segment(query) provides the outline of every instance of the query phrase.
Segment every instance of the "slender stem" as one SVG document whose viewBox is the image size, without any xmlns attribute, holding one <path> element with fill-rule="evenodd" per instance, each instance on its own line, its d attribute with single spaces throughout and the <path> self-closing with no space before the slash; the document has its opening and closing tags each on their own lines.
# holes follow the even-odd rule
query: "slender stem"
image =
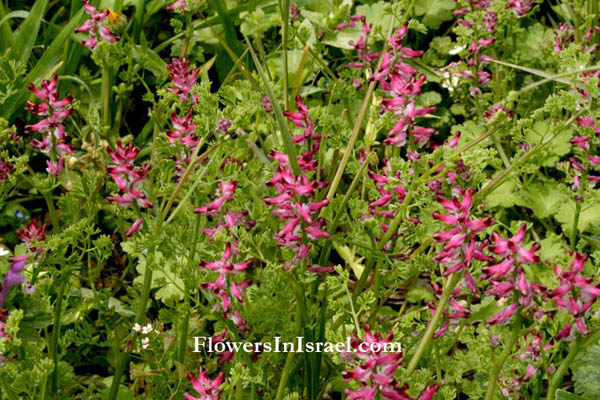
<svg viewBox="0 0 600 400">
<path fill-rule="evenodd" d="M 2 390 L 2 394 L 3 392 L 9 399 L 10 400 L 18 400 L 18 398 L 12 390 L 11 387 L 6 380 L 5 374 L 1 373 L 0 374 L 0 386 Z"/>
<path fill-rule="evenodd" d="M 515 314 L 515 318 L 513 322 L 512 331 L 508 341 L 506 344 L 504 349 L 497 361 L 493 365 L 490 375 L 485 400 L 491 400 L 493 399 L 496 388 L 498 377 L 506 360 L 510 355 L 519 335 L 521 327 L 521 318 L 520 313 L 521 311 L 520 306 Z"/>
<path fill-rule="evenodd" d="M 581 181 L 580 181 L 578 190 L 577 195 L 575 199 L 576 206 L 570 238 L 570 247 L 571 251 L 575 251 L 577 241 L 578 225 L 580 217 L 581 209 L 581 201 L 579 201 L 577 197 L 583 195 L 584 184 L 587 180 L 586 173 L 585 175 L 580 177 Z"/>
<path fill-rule="evenodd" d="M 62 310 L 62 306 L 65 288 L 65 278 L 62 278 L 62 281 L 60 282 L 58 291 L 57 298 L 54 310 L 54 322 L 52 334 L 52 345 L 51 349 L 52 353 L 52 358 L 54 365 L 54 369 L 52 374 L 51 387 L 51 391 L 56 398 L 58 398 L 57 388 L 58 386 L 58 340 L 60 332 L 60 327 Z"/>
<path fill-rule="evenodd" d="M 287 49 L 288 43 L 288 35 L 289 13 L 289 9 L 288 0 L 280 0 L 281 13 L 282 21 L 282 51 L 283 73 L 283 90 L 284 108 L 289 111 L 288 84 L 288 53 Z"/>
<path fill-rule="evenodd" d="M 110 103 L 111 85 L 110 68 L 105 60 L 102 63 L 102 89 L 103 111 L 103 127 L 109 127 L 110 123 Z"/>
<path fill-rule="evenodd" d="M 146 310 L 147 300 L 148 300 L 151 287 L 152 277 L 153 272 L 151 268 L 151 262 L 149 259 L 144 274 L 144 282 L 142 292 L 138 306 L 135 322 L 141 325 L 144 321 Z M 130 356 L 128 352 L 123 352 L 120 359 L 114 374 L 108 399 L 111 400 L 116 400 L 118 395 L 121 377 L 127 364 L 129 361 Z"/>
<path fill-rule="evenodd" d="M 249 39 L 245 37 L 251 56 L 255 64 L 258 73 L 263 83 L 265 92 L 269 98 L 280 129 L 286 154 L 288 155 L 289 162 L 294 176 L 300 175 L 300 169 L 297 158 L 297 154 L 285 119 L 279 104 L 271 88 L 258 58 Z"/>
<path fill-rule="evenodd" d="M 145 9 L 146 0 L 138 0 L 137 5 L 135 12 L 134 19 L 135 17 L 134 24 L 134 39 L 135 43 L 140 43 L 140 36 L 142 29 L 143 24 L 143 20 Z"/>
<path fill-rule="evenodd" d="M 432 319 L 429 323 L 425 333 L 418 345 L 417 349 L 410 360 L 407 370 L 407 376 L 411 376 L 417 366 L 419 361 L 428 345 L 439 322 L 443 314 L 444 309 L 448 303 L 451 294 L 459 280 L 460 274 L 451 274 L 448 278 L 439 303 L 438 304 L 436 310 Z"/>
<path fill-rule="evenodd" d="M 289 376 L 292 366 L 294 356 L 295 352 L 288 352 L 284 366 L 279 383 L 276 395 L 275 400 L 281 400 L 283 397 Z M 295 288 L 296 296 L 296 304 L 297 310 L 295 331 L 299 334 L 302 329 L 304 318 L 303 316 L 304 314 L 302 307 L 303 302 L 298 288 Z"/>
<path fill-rule="evenodd" d="M 567 370 L 570 364 L 581 349 L 581 337 L 577 337 L 575 341 L 572 342 L 569 351 L 566 358 L 562 361 L 559 367 L 553 375 L 549 383 L 547 395 L 546 400 L 554 400 L 556 392 L 560 385 L 562 381 L 563 377 Z"/>
<path fill-rule="evenodd" d="M 52 197 L 51 192 L 45 192 L 46 191 L 42 192 L 42 194 L 46 202 L 52 223 L 53 229 L 55 231 L 60 231 L 60 227 L 59 222 L 54 205 Z"/>
<path fill-rule="evenodd" d="M 351 155 L 354 144 L 357 138 L 364 118 L 371 100 L 371 96 L 378 81 L 373 80 L 368 87 L 356 120 L 348 143 L 345 150 L 342 158 L 330 187 L 327 197 L 331 202 L 339 185 L 345 168 Z M 383 61 L 384 56 L 387 51 L 389 39 L 393 31 L 394 21 L 394 15 L 390 19 L 390 24 L 388 29 L 388 33 L 384 48 L 379 59 L 375 71 L 378 71 Z"/>
<path fill-rule="evenodd" d="M 187 337 L 189 326 L 190 317 L 191 313 L 189 300 L 189 288 L 186 288 L 185 293 L 186 293 L 185 297 L 186 307 L 187 308 L 186 313 L 182 322 L 181 335 L 177 355 L 177 359 L 182 365 L 185 361 L 186 349 L 187 341 Z M 200 221 L 201 217 L 198 213 L 195 217 L 194 225 L 193 242 L 190 252 L 190 258 L 188 264 L 190 267 L 193 262 L 194 257 L 197 245 L 197 240 L 199 235 Z"/>
</svg>

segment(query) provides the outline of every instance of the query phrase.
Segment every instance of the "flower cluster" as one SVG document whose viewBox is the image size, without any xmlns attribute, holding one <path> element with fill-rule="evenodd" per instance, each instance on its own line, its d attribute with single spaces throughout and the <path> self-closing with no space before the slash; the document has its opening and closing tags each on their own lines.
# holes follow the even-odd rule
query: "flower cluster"
<svg viewBox="0 0 600 400">
<path fill-rule="evenodd" d="M 250 267 L 252 261 L 247 261 L 240 263 L 232 263 L 233 258 L 232 247 L 230 243 L 227 243 L 221 260 L 207 262 L 203 260 L 199 265 L 198 269 L 207 269 L 218 273 L 219 275 L 216 281 L 205 283 L 202 285 L 202 289 L 207 289 L 212 291 L 217 297 L 221 299 L 221 307 L 226 317 L 232 320 L 240 332 L 246 332 L 246 322 L 237 309 L 232 311 L 231 302 L 232 298 L 236 298 L 241 305 L 243 302 L 243 292 L 250 283 L 250 279 L 237 284 L 232 276 L 239 274 Z"/>
<path fill-rule="evenodd" d="M 583 316 L 588 314 L 593 304 L 600 295 L 600 287 L 597 285 L 592 285 L 593 278 L 581 275 L 588 256 L 574 251 L 572 264 L 563 271 L 556 265 L 554 271 L 560 282 L 560 286 L 549 293 L 549 295 L 556 304 L 559 310 L 567 311 L 575 320 L 574 327 L 568 322 L 558 335 L 560 339 L 567 340 L 574 337 L 572 329 L 575 329 L 580 335 L 585 335 L 589 334 L 589 330 L 584 321 Z"/>
<path fill-rule="evenodd" d="M 348 382 L 355 381 L 361 386 L 356 392 L 348 388 L 345 390 L 346 400 L 374 400 L 379 393 L 381 399 L 390 400 L 412 400 L 407 392 L 409 388 L 408 384 L 401 385 L 394 377 L 396 369 L 403 363 L 402 352 L 385 352 L 393 338 L 393 331 L 383 338 L 380 333 L 371 333 L 369 325 L 365 325 L 363 329 L 365 333 L 363 341 L 354 336 L 351 341 L 352 349 L 346 349 L 348 353 L 345 358 L 356 359 L 361 363 L 356 368 L 342 373 L 343 379 Z M 439 385 L 434 385 L 426 390 L 419 400 L 432 400 L 434 395 L 439 389 Z"/>
<path fill-rule="evenodd" d="M 66 134 L 62 123 L 72 112 L 73 98 L 69 95 L 60 100 L 58 90 L 58 77 L 55 73 L 51 80 L 42 80 L 39 90 L 33 84 L 29 84 L 29 88 L 42 103 L 36 104 L 28 101 L 26 109 L 37 115 L 46 117 L 37 123 L 25 127 L 25 132 L 38 132 L 42 134 L 42 140 L 35 139 L 31 141 L 32 145 L 47 154 L 54 150 L 62 157 L 66 154 L 74 151 L 70 145 L 66 144 Z"/>
<path fill-rule="evenodd" d="M 279 162 L 275 176 L 267 182 L 267 186 L 276 188 L 279 195 L 263 199 L 268 206 L 275 206 L 271 214 L 285 221 L 285 225 L 272 236 L 277 240 L 277 246 L 293 249 L 297 254 L 292 261 L 286 264 L 286 270 L 297 264 L 309 254 L 311 247 L 301 236 L 301 231 L 308 240 L 318 240 L 324 238 L 330 238 L 330 234 L 324 229 L 325 219 L 318 217 L 319 211 L 330 202 L 326 199 L 316 201 L 315 196 L 318 190 L 324 188 L 328 183 L 309 179 L 306 173 L 317 169 L 317 160 L 313 157 L 319 152 L 321 136 L 313 131 L 314 125 L 308 114 L 308 110 L 299 97 L 295 98 L 298 106 L 298 112 L 285 112 L 286 117 L 298 127 L 304 127 L 303 134 L 293 136 L 294 142 L 300 144 L 307 143 L 309 150 L 298 156 L 298 163 L 303 173 L 295 177 L 290 167 L 288 156 L 273 150 L 270 156 Z M 317 272 L 323 272 L 322 267 L 312 267 Z"/>
<path fill-rule="evenodd" d="M 38 225 L 38 221 L 35 219 L 33 219 L 30 224 L 25 225 L 23 229 L 15 232 L 20 239 L 27 245 L 28 250 L 32 253 L 39 253 L 43 252 L 43 247 L 37 247 L 37 244 L 43 242 L 45 238 L 45 236 L 48 226 L 42 223 Z"/>
<path fill-rule="evenodd" d="M 519 231 L 512 238 L 504 239 L 495 230 L 492 234 L 491 243 L 488 247 L 489 251 L 500 258 L 494 264 L 484 268 L 484 275 L 488 277 L 491 287 L 486 294 L 494 296 L 499 299 L 504 299 L 505 309 L 492 317 L 488 321 L 488 326 L 496 324 L 507 324 L 519 308 L 530 308 L 533 313 L 537 312 L 537 305 L 533 302 L 534 296 L 543 294 L 546 288 L 528 280 L 523 269 L 522 265 L 540 262 L 539 256 L 534 253 L 542 246 L 536 242 L 528 250 L 521 246 L 526 232 L 526 225 L 522 224 Z"/>
<path fill-rule="evenodd" d="M 118 196 L 111 196 L 107 197 L 107 201 L 114 202 L 126 207 L 132 205 L 134 202 L 142 208 L 151 208 L 153 205 L 148 199 L 145 193 L 141 190 L 151 166 L 148 164 L 142 167 L 135 167 L 134 162 L 140 150 L 132 142 L 124 146 L 118 140 L 116 151 L 107 146 L 107 151 L 115 165 L 111 166 L 107 166 L 107 172 L 117 185 L 119 194 Z"/>
<path fill-rule="evenodd" d="M 167 69 L 169 70 L 169 78 L 171 81 L 170 91 L 177 95 L 181 103 L 185 103 L 191 100 L 193 104 L 198 104 L 198 95 L 189 93 L 196 84 L 197 78 L 200 71 L 198 67 L 190 69 L 190 61 L 182 58 L 173 58 L 171 64 L 167 65 Z"/>
<path fill-rule="evenodd" d="M 200 367 L 197 377 L 189 371 L 186 375 L 187 379 L 191 382 L 193 388 L 201 397 L 196 397 L 187 393 L 183 394 L 186 400 L 219 400 L 221 395 L 222 390 L 220 387 L 224 381 L 224 373 L 220 372 L 216 378 L 211 380 L 208 375 L 208 372 Z"/>
<path fill-rule="evenodd" d="M 23 271 L 27 262 L 29 255 L 26 254 L 12 258 L 12 264 L 10 268 L 6 274 L 0 292 L 0 308 L 3 305 L 9 290 L 13 286 L 19 285 L 27 282 L 23 275 Z M 28 284 L 25 291 L 27 294 L 31 294 L 33 291 L 33 287 Z"/>
<path fill-rule="evenodd" d="M 82 40 L 82 44 L 91 50 L 95 49 L 100 40 L 110 43 L 116 43 L 119 39 L 104 23 L 108 17 L 109 13 L 108 9 L 100 12 L 86 1 L 82 0 L 86 13 L 92 18 L 85 21 L 83 25 L 75 30 L 76 33 L 90 33 L 90 40 Z"/>
</svg>

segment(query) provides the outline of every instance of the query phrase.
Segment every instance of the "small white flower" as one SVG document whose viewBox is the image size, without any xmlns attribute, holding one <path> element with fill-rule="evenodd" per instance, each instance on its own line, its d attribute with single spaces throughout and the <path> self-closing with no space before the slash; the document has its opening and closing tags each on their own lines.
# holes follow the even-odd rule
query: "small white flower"
<svg viewBox="0 0 600 400">
<path fill-rule="evenodd" d="M 146 335 L 150 333 L 153 329 L 151 324 L 149 323 L 141 329 L 142 334 Z"/>
<path fill-rule="evenodd" d="M 0 257 L 2 257 L 10 254 L 10 250 L 9 252 L 6 248 L 3 247 L 0 247 Z"/>
<path fill-rule="evenodd" d="M 146 337 L 144 338 L 143 338 L 141 342 L 144 349 L 148 348 L 150 341 L 150 339 Z"/>
<path fill-rule="evenodd" d="M 142 327 L 137 323 L 135 323 L 133 327 L 133 329 L 134 331 L 139 333 L 142 329 Z"/>
<path fill-rule="evenodd" d="M 452 49 L 447 53 L 450 55 L 456 55 L 466 48 L 466 46 L 464 45 L 462 46 L 458 46 Z"/>
</svg>

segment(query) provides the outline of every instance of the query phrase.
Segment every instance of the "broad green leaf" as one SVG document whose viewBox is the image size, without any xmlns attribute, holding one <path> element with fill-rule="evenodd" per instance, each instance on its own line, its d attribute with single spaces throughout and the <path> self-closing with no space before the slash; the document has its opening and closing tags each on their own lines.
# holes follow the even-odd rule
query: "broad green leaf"
<svg viewBox="0 0 600 400">
<path fill-rule="evenodd" d="M 560 236 L 552 232 L 549 232 L 546 238 L 540 241 L 541 247 L 539 253 L 544 261 L 545 260 L 551 261 L 564 254 L 565 254 L 565 250 L 562 245 Z"/>
<path fill-rule="evenodd" d="M 584 202 L 581 207 L 578 223 L 578 232 L 584 232 L 589 226 L 600 224 L 600 204 L 595 204 L 592 202 Z M 555 217 L 555 218 L 562 226 L 563 231 L 568 234 L 571 232 L 576 209 L 576 204 L 574 200 L 569 199 L 568 201 L 563 201 Z"/>
<path fill-rule="evenodd" d="M 366 22 L 373 25 L 374 27 L 379 26 L 381 27 L 383 32 L 385 32 L 390 22 L 391 14 L 386 13 L 386 8 L 389 4 L 389 2 L 380 1 L 371 5 L 364 4 L 356 7 L 355 15 L 362 15 L 366 17 Z"/>
<path fill-rule="evenodd" d="M 586 398 L 567 392 L 559 388 L 556 392 L 556 399 L 559 400 L 586 400 Z"/>
<path fill-rule="evenodd" d="M 559 159 L 561 157 L 569 153 L 572 146 L 570 142 L 572 135 L 572 130 L 568 129 L 562 129 L 549 145 L 545 146 L 544 150 L 548 155 L 541 165 L 546 166 L 554 166 Z M 532 147 L 548 139 L 557 132 L 547 123 L 542 121 L 535 123 L 533 127 L 525 130 L 525 136 L 526 140 Z"/>
<path fill-rule="evenodd" d="M 453 11 L 455 7 L 455 2 L 451 0 L 421 0 L 415 2 L 414 10 L 415 16 L 423 16 L 422 23 L 429 28 L 436 29 L 444 22 L 453 19 Z"/>
<path fill-rule="evenodd" d="M 585 397 L 577 397 L 577 399 L 585 398 L 588 399 L 596 399 L 600 398 L 600 345 L 586 346 L 572 364 L 574 387 L 576 392 L 584 396 Z"/>
<path fill-rule="evenodd" d="M 537 217 L 541 219 L 549 217 L 557 213 L 561 205 L 565 203 L 566 197 L 560 190 L 556 183 L 557 182 L 545 182 L 543 183 L 535 183 L 525 187 L 518 195 L 518 200 L 516 204 L 532 209 Z"/>
<path fill-rule="evenodd" d="M 517 192 L 517 186 L 514 181 L 509 180 L 503 183 L 486 197 L 486 202 L 487 206 L 492 208 L 497 207 L 501 207 L 508 208 L 514 206 L 520 199 L 520 198 Z"/>
<path fill-rule="evenodd" d="M 154 262 L 161 267 L 153 271 L 151 286 L 152 289 L 159 288 L 159 290 L 155 292 L 155 298 L 161 301 L 165 304 L 172 300 L 182 300 L 184 296 L 184 292 L 180 289 L 184 288 L 184 283 L 182 279 L 178 277 L 176 273 L 172 271 L 172 264 L 176 261 L 172 260 L 166 260 L 159 251 L 155 255 L 156 258 Z M 146 257 L 141 254 L 136 269 L 139 275 L 134 280 L 134 284 L 143 285 L 144 276 L 146 272 Z"/>
<path fill-rule="evenodd" d="M 143 68 L 151 72 L 158 77 L 166 77 L 169 73 L 166 67 L 167 65 L 163 59 L 151 49 L 140 45 L 134 45 L 133 47 L 132 56 L 140 65 Z"/>
<path fill-rule="evenodd" d="M 10 51 L 9 58 L 25 64 L 29 59 L 32 50 L 38 35 L 41 24 L 48 2 L 48 0 L 37 0 L 33 6 L 27 17 L 21 25 Z"/>
</svg>

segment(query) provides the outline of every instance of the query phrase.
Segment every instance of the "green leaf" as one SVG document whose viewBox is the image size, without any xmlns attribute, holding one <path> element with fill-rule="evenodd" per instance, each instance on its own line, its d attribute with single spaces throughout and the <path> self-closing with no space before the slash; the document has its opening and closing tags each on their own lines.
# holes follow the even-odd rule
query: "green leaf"
<svg viewBox="0 0 600 400">
<path fill-rule="evenodd" d="M 570 393 L 560 389 L 559 388 L 556 392 L 556 399 L 559 400 L 586 400 L 586 398 Z"/>
<path fill-rule="evenodd" d="M 501 207 L 508 208 L 513 206 L 521 200 L 517 192 L 517 186 L 514 181 L 506 181 L 497 188 L 486 197 L 486 203 L 488 207 L 492 208 L 497 207 Z"/>
<path fill-rule="evenodd" d="M 5 101 L 6 106 L 2 108 L 1 116 L 10 121 L 18 111 L 22 110 L 30 94 L 29 90 L 26 87 L 27 84 L 32 83 L 37 84 L 43 79 L 45 75 L 57 69 L 60 65 L 58 62 L 62 54 L 66 42 L 77 27 L 81 25 L 81 19 L 84 13 L 83 7 L 76 15 L 58 34 L 38 61 L 33 69 L 27 76 L 25 80 L 25 85 L 18 93 L 13 95 Z"/>
<path fill-rule="evenodd" d="M 577 230 L 583 232 L 592 225 L 596 225 L 600 224 L 600 204 L 592 202 L 584 202 L 582 205 L 579 217 Z M 576 204 L 574 200 L 563 201 L 563 202 L 555 216 L 555 218 L 562 226 L 563 231 L 567 234 L 571 232 L 576 209 Z"/>
<path fill-rule="evenodd" d="M 33 6 L 27 17 L 21 25 L 17 36 L 10 51 L 9 59 L 15 60 L 24 64 L 28 61 L 39 32 L 40 26 L 49 0 L 37 0 Z"/>
<path fill-rule="evenodd" d="M 570 140 L 572 137 L 572 131 L 568 129 L 562 129 L 552 141 L 550 145 L 546 146 L 544 150 L 546 152 L 547 156 L 542 163 L 542 165 L 551 167 L 555 165 L 559 158 L 569 153 L 572 147 Z M 533 127 L 525 131 L 525 136 L 526 140 L 532 147 L 549 138 L 555 131 L 549 124 L 544 121 L 540 121 L 535 123 Z"/>
<path fill-rule="evenodd" d="M 454 1 L 450 0 L 421 0 L 415 2 L 414 10 L 415 16 L 424 16 L 422 21 L 428 28 L 437 29 L 444 22 L 453 19 L 453 12 L 455 5 Z"/>
<path fill-rule="evenodd" d="M 154 264 L 160 266 L 160 268 L 153 270 L 151 289 L 160 288 L 155 294 L 155 298 L 166 304 L 172 300 L 182 300 L 184 296 L 184 292 L 180 289 L 184 287 L 184 281 L 171 269 L 175 260 L 165 260 L 161 252 L 156 252 Z M 144 276 L 146 272 L 146 258 L 141 254 L 136 270 L 140 274 L 134 279 L 134 283 L 138 285 L 143 285 Z"/>
<path fill-rule="evenodd" d="M 573 375 L 573 379 L 576 392 L 585 397 L 575 397 L 578 399 L 596 399 L 600 398 L 600 345 L 595 345 L 593 346 L 584 348 L 582 352 L 577 357 L 576 362 L 572 363 Z"/>
<path fill-rule="evenodd" d="M 558 212 L 559 208 L 566 201 L 566 196 L 560 190 L 555 182 L 545 182 L 543 183 L 535 183 L 528 186 L 523 189 L 518 196 L 518 200 L 516 204 L 532 209 L 537 217 L 541 219 L 552 216 Z"/>
</svg>

